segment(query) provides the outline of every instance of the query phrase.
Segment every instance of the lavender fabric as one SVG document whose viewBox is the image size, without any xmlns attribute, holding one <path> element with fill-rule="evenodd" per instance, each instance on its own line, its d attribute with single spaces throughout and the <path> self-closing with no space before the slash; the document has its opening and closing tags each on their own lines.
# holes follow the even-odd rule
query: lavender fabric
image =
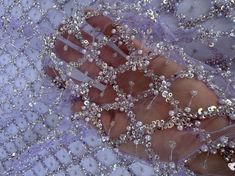
<svg viewBox="0 0 235 176">
<path fill-rule="evenodd" d="M 71 121 L 71 104 L 73 98 L 69 89 L 62 92 L 52 85 L 50 79 L 44 74 L 43 67 L 48 63 L 43 63 L 40 57 L 40 51 L 44 47 L 43 37 L 51 35 L 66 17 L 72 16 L 75 12 L 83 9 L 91 3 L 91 7 L 95 9 L 100 2 L 92 2 L 88 0 L 22 0 L 18 1 L 8 0 L 0 0 L 0 121 L 0 176 L 50 176 L 62 176 L 66 175 L 73 176 L 92 175 L 129 176 L 133 175 L 140 176 L 150 176 L 164 174 L 179 176 L 193 175 L 195 174 L 179 163 L 179 169 L 177 173 L 171 173 L 171 169 L 163 163 L 158 171 L 146 161 L 124 154 L 102 142 L 101 138 L 93 128 L 83 121 Z M 223 86 L 227 96 L 235 98 L 235 75 L 231 76 L 231 82 L 224 82 L 223 78 L 220 73 L 216 71 L 216 67 L 222 65 L 224 70 L 235 72 L 235 59 L 234 8 L 230 8 L 225 14 L 203 21 L 188 29 L 178 27 L 180 14 L 190 18 L 195 19 L 201 15 L 209 12 L 213 5 L 212 1 L 206 0 L 195 1 L 191 0 L 173 1 L 171 8 L 167 13 L 164 9 L 163 1 L 157 0 L 152 1 L 141 9 L 147 12 L 147 16 L 138 16 L 133 12 L 126 12 L 123 23 L 142 31 L 152 28 L 152 38 L 146 39 L 139 35 L 140 40 L 146 40 L 149 47 L 153 48 L 150 41 L 169 43 L 184 48 L 189 58 L 200 65 L 204 65 L 206 70 L 213 76 L 218 86 Z M 169 57 L 183 64 L 181 57 L 173 50 Z M 128 2 L 130 6 L 145 1 L 121 1 Z M 155 24 L 148 17 L 155 18 L 153 12 L 158 12 Z M 203 36 L 207 30 L 209 35 Z M 220 1 L 221 4 L 227 1 Z"/>
</svg>

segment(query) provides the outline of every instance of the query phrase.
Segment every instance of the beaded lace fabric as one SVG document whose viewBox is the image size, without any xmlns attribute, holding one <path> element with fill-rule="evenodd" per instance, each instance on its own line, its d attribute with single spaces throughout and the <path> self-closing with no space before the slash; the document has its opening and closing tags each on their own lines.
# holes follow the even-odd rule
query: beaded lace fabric
<svg viewBox="0 0 235 176">
<path fill-rule="evenodd" d="M 226 162 L 228 168 L 234 173 L 235 169 L 235 129 L 234 125 L 235 115 L 235 34 L 234 24 L 235 20 L 235 0 L 123 0 L 92 1 L 86 0 L 39 0 L 0 0 L 0 115 L 0 175 L 7 176 L 61 176 L 65 175 L 74 176 L 90 175 L 133 176 L 175 175 L 173 176 L 198 175 L 187 167 L 186 163 L 202 152 L 212 155 L 220 155 Z M 180 107 L 179 102 L 171 91 L 171 84 L 180 79 L 196 79 L 205 83 L 218 97 L 218 104 L 213 104 L 205 108 L 198 108 L 195 112 L 191 108 L 191 103 L 199 92 L 193 89 L 189 92 L 191 99 L 188 106 Z M 171 129 L 175 127 L 178 131 L 196 134 L 201 145 L 194 148 L 186 155 L 174 160 L 174 151 L 178 146 L 183 146 L 184 140 L 180 143 L 170 140 L 168 142 L 169 152 L 163 153 L 155 151 L 152 146 L 153 133 Z M 152 100 L 146 105 L 146 109 L 150 108 L 159 97 L 164 99 L 170 106 L 167 118 L 157 120 L 147 123 L 138 120 L 136 111 L 139 103 L 143 103 L 146 98 Z M 128 121 L 127 130 L 114 139 L 105 132 L 101 119 L 101 113 L 109 111 L 124 113 Z M 136 95 L 132 93 L 132 87 L 135 83 L 129 80 L 129 92 L 122 91 L 116 76 L 127 72 L 142 73 L 150 82 L 146 89 Z M 150 62 L 161 55 L 183 66 L 182 70 L 173 74 L 168 77 L 156 74 L 149 68 Z M 106 36 L 99 30 L 87 23 L 87 19 L 102 16 L 110 18 L 113 23 L 112 36 Z M 113 102 L 105 104 L 94 103 L 88 93 L 95 88 L 98 92 L 101 100 L 102 94 L 108 86 L 112 87 L 117 96 Z M 59 57 L 55 50 L 55 46 L 58 41 L 64 44 L 63 50 L 66 52 L 70 47 L 83 55 L 77 62 L 66 62 Z M 100 49 L 106 45 L 115 50 L 114 55 L 120 55 L 124 63 L 114 67 L 104 61 L 100 56 Z M 217 116 L 228 119 L 229 123 L 223 128 L 210 132 L 201 127 L 201 121 Z M 132 142 L 136 148 L 143 145 L 147 158 L 142 158 L 121 152 L 119 146 L 127 142 Z M 88 74 L 79 69 L 86 62 L 97 65 L 99 72 L 98 77 L 92 78 Z M 58 70 L 59 76 L 54 80 L 45 73 L 45 67 L 49 66 Z M 80 99 L 83 103 L 81 111 L 74 113 L 71 109 L 73 99 Z M 81 41 L 82 46 L 77 45 L 64 36 L 65 32 L 75 36 L 77 40 Z M 89 42 L 81 36 L 81 31 L 85 31 L 92 36 L 93 41 Z M 123 43 L 127 44 L 129 53 L 124 53 L 119 47 Z M 141 46 L 135 47 L 132 41 L 141 41 Z M 222 175 L 213 173 L 205 173 L 205 175 Z M 169 159 L 163 161 L 162 154 Z"/>
</svg>

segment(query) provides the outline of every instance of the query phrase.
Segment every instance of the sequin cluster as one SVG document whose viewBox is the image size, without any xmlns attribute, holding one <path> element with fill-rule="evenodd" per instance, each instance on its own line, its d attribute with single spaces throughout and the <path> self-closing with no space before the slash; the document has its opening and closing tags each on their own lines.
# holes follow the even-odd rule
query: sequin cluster
<svg viewBox="0 0 235 176">
<path fill-rule="evenodd" d="M 185 69 L 173 75 L 169 79 L 162 75 L 158 76 L 151 71 L 148 67 L 151 61 L 163 53 L 166 53 L 169 48 L 174 49 L 178 48 L 160 43 L 152 44 L 152 51 L 147 53 L 140 49 L 135 49 L 131 41 L 138 37 L 136 30 L 129 29 L 127 25 L 120 26 L 120 16 L 115 17 L 117 9 L 111 7 L 107 4 L 101 4 L 99 11 L 93 12 L 88 12 L 83 16 L 74 16 L 64 21 L 62 27 L 51 37 L 45 38 L 46 53 L 50 53 L 51 59 L 53 63 L 52 66 L 58 70 L 61 76 L 62 82 L 66 82 L 67 88 L 71 89 L 74 95 L 81 98 L 84 103 L 82 110 L 74 115 L 74 119 L 80 118 L 92 124 L 97 128 L 102 137 L 103 141 L 108 143 L 116 147 L 131 140 L 135 145 L 144 144 L 151 160 L 156 161 L 158 158 L 151 147 L 151 136 L 155 131 L 168 129 L 176 126 L 178 130 L 191 129 L 205 132 L 199 128 L 202 120 L 220 116 L 227 116 L 233 121 L 235 117 L 234 110 L 235 103 L 224 95 L 222 90 L 214 85 L 212 79 L 205 70 L 203 66 L 198 66 L 191 62 L 183 51 L 179 51 L 185 63 Z M 219 106 L 212 105 L 206 109 L 200 108 L 194 113 L 190 108 L 193 98 L 198 94 L 197 90 L 190 91 L 191 99 L 187 107 L 179 107 L 179 100 L 175 99 L 173 94 L 170 89 L 173 81 L 184 78 L 200 80 L 204 82 L 220 96 Z M 170 104 L 173 110 L 169 110 L 169 120 L 157 120 L 153 121 L 149 124 L 142 124 L 144 123 L 135 119 L 136 115 L 133 110 L 134 104 L 146 97 L 154 97 L 153 100 L 158 96 L 163 97 L 166 102 Z M 90 43 L 81 37 L 81 29 L 84 27 L 86 19 L 100 15 L 113 17 L 114 24 L 111 37 L 104 36 L 97 42 Z M 84 56 L 77 62 L 66 63 L 60 60 L 53 51 L 56 40 L 65 32 L 75 36 L 82 43 L 82 47 L 78 49 Z M 123 92 L 116 81 L 117 75 L 128 71 L 140 71 L 153 82 L 149 84 L 149 88 L 136 96 Z M 100 117 L 102 111 L 110 111 L 113 110 L 124 112 L 129 120 L 129 124 L 126 129 L 126 133 L 120 135 L 118 139 L 111 139 L 104 131 Z M 100 58 L 100 49 L 104 46 L 110 43 L 118 43 L 119 46 L 125 44 L 129 50 L 130 54 L 125 57 L 126 62 L 116 68 L 110 66 Z M 88 95 L 91 87 L 95 87 L 101 83 L 112 86 L 117 95 L 113 103 L 103 105 L 99 105 L 91 101 Z M 71 77 L 73 68 L 81 66 L 86 61 L 95 63 L 101 70 L 96 78 L 88 81 L 84 81 L 80 84 L 75 84 Z M 68 51 L 68 46 L 64 45 L 64 51 Z M 100 33 L 99 28 L 95 32 Z M 134 83 L 130 82 L 130 87 Z M 102 97 L 102 91 L 100 96 Z"/>
<path fill-rule="evenodd" d="M 0 169 L 1 175 L 8 176 L 16 175 L 33 176 L 39 176 L 51 175 L 60 176 L 69 175 L 73 176 L 80 175 L 123 175 L 127 176 L 134 175 L 180 175 L 184 174 L 192 176 L 196 175 L 182 165 L 171 162 L 164 163 L 160 161 L 154 163 L 155 167 L 138 159 L 123 155 L 114 148 L 106 146 L 100 139 L 98 135 L 83 127 L 90 126 L 79 121 L 70 122 L 66 110 L 69 88 L 76 94 L 76 84 L 64 78 L 65 82 L 61 82 L 59 77 L 53 82 L 61 89 L 56 89 L 44 74 L 39 52 L 43 46 L 42 38 L 51 34 L 61 24 L 63 19 L 72 16 L 84 6 L 89 0 L 76 1 L 72 0 L 17 0 L 0 0 L 0 110 L 1 117 L 0 130 Z M 234 29 L 232 29 L 234 20 L 234 0 L 225 1 L 215 0 L 198 0 L 193 2 L 189 0 L 151 0 L 115 1 L 109 0 L 104 3 L 100 1 L 94 4 L 98 11 L 104 11 L 105 15 L 111 16 L 115 14 L 116 17 L 128 16 L 128 12 L 135 14 L 139 23 L 135 23 L 136 19 L 131 16 L 129 22 L 133 20 L 137 27 L 147 27 L 143 30 L 138 28 L 138 32 L 143 31 L 148 45 L 152 46 L 151 42 L 163 35 L 164 40 L 172 42 L 184 48 L 186 53 L 199 60 L 205 60 L 210 65 L 218 69 L 214 71 L 208 71 L 197 63 L 198 67 L 195 71 L 198 79 L 208 82 L 209 87 L 214 88 L 220 99 L 220 103 L 228 107 L 223 109 L 234 119 L 231 112 L 234 112 L 232 95 L 235 89 L 235 83 L 231 73 L 234 69 Z M 153 49 L 156 48 L 165 55 L 171 50 L 176 49 L 181 52 L 177 47 L 165 46 L 161 44 L 153 44 Z M 220 74 L 226 83 L 226 88 L 219 87 L 214 81 L 217 77 Z M 90 87 L 83 83 L 80 87 L 80 91 L 85 92 Z M 157 23 L 157 28 L 149 27 L 148 19 Z M 180 77 L 192 77 L 191 73 L 182 72 Z M 99 109 L 99 105 L 92 104 L 94 115 Z M 169 141 L 171 149 L 175 149 L 175 141 Z M 103 135 L 102 140 L 109 142 L 108 135 Z M 199 10 L 204 6 L 209 15 Z M 87 101 L 84 106 L 91 106 L 92 102 Z M 144 20 L 139 18 L 139 14 L 145 17 Z M 183 51 L 182 58 L 188 57 Z M 107 81 L 112 78 L 105 74 Z M 230 162 L 229 167 L 233 168 L 234 164 Z M 107 2 L 111 3 L 107 11 Z M 204 134 L 202 130 L 204 137 L 208 138 L 208 134 Z M 203 151 L 207 152 L 212 149 L 206 150 L 202 147 Z M 221 116 L 227 114 L 221 111 Z M 147 142 L 151 136 L 146 136 Z M 193 15 L 197 18 L 189 19 Z M 232 87 L 232 94 L 228 94 Z M 224 143 L 220 142 L 220 146 L 224 146 Z M 211 107 L 209 112 L 216 108 Z M 63 48 L 68 50 L 68 45 Z M 165 20 L 168 24 L 162 24 Z M 151 90 L 155 86 L 151 84 Z M 197 94 L 193 90 L 191 94 Z M 113 11 L 111 15 L 108 10 Z M 207 11 L 206 6 L 211 10 Z M 64 70 L 59 74 L 63 75 Z M 156 31 L 160 31 L 156 36 Z M 199 109 L 199 113 L 204 112 Z M 138 123 L 142 128 L 142 123 Z"/>
</svg>

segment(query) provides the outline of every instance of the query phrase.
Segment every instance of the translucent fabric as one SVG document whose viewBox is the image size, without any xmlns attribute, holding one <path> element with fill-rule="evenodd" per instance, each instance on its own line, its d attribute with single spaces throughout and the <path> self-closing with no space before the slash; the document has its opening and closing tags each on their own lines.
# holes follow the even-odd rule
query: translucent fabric
<svg viewBox="0 0 235 176">
<path fill-rule="evenodd" d="M 103 1 L 77 0 L 0 0 L 0 128 L 0 175 L 7 176 L 50 176 L 62 176 L 66 175 L 73 176 L 92 175 L 129 176 L 133 175 L 140 176 L 168 175 L 177 176 L 200 175 L 197 171 L 190 170 L 184 162 L 193 159 L 204 146 L 205 140 L 194 141 L 209 134 L 215 143 L 223 137 L 235 138 L 235 129 L 234 125 L 235 115 L 235 57 L 234 0 L 220 0 L 175 0 L 126 0 L 122 1 L 114 0 Z M 118 148 L 111 145 L 97 131 L 93 126 L 81 119 L 73 119 L 74 113 L 71 109 L 72 103 L 76 97 L 72 86 L 64 89 L 59 89 L 45 72 L 45 66 L 54 66 L 49 53 L 45 53 L 46 46 L 45 42 L 47 38 L 52 36 L 64 21 L 74 16 L 83 16 L 87 9 L 103 13 L 111 19 L 116 20 L 122 25 L 137 31 L 137 39 L 148 49 L 155 50 L 165 57 L 179 64 L 187 67 L 187 59 L 199 68 L 195 72 L 199 75 L 207 75 L 211 86 L 221 104 L 231 104 L 230 116 L 222 114 L 223 119 L 214 123 L 221 123 L 223 127 L 210 129 L 210 123 L 206 124 L 205 131 L 186 130 L 175 133 L 171 131 L 155 136 L 157 149 L 156 153 L 159 157 L 156 162 L 139 157 L 137 153 L 131 154 L 122 152 Z M 73 69 L 70 76 L 81 82 L 87 82 L 92 79 L 78 70 Z M 219 172 L 217 167 L 200 174 L 203 175 L 221 175 L 225 173 L 234 174 L 234 171 L 224 171 Z M 79 48 L 61 36 L 60 41 L 72 48 Z M 102 91 L 107 87 L 101 83 L 97 83 L 93 86 Z M 171 141 L 171 135 L 175 135 L 177 141 Z M 117 47 L 111 44 L 117 52 L 121 52 Z M 139 104 L 135 104 L 137 112 Z M 66 67 L 61 69 L 66 72 Z M 89 27 L 83 30 L 89 31 Z"/>
</svg>

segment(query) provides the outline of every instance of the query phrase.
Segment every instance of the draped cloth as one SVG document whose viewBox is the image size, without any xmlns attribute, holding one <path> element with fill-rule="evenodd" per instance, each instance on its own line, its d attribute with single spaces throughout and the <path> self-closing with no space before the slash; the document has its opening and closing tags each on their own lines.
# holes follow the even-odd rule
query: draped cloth
<svg viewBox="0 0 235 176">
<path fill-rule="evenodd" d="M 159 167 L 154 164 L 135 156 L 120 152 L 119 150 L 108 145 L 103 141 L 95 129 L 85 122 L 79 120 L 71 121 L 71 103 L 73 99 L 70 89 L 61 90 L 51 84 L 51 79 L 44 73 L 44 67 L 51 58 L 42 58 L 41 52 L 44 47 L 44 38 L 53 34 L 63 20 L 75 14 L 83 13 L 88 7 L 95 10 L 101 10 L 99 4 L 104 1 L 74 0 L 21 0 L 17 1 L 9 0 L 0 0 L 0 120 L 0 171 L 3 176 L 23 175 L 28 176 L 43 176 L 48 175 L 59 176 L 68 175 L 72 176 L 93 175 L 127 176 L 135 175 L 139 176 L 166 175 L 197 175 L 184 166 L 184 157 L 177 164 L 163 161 L 158 163 Z M 142 0 L 126 0 L 118 2 L 121 8 L 126 9 L 125 13 L 119 14 L 122 19 L 122 23 L 139 31 L 146 31 L 151 29 L 152 37 L 147 38 L 140 32 L 139 40 L 144 42 L 148 48 L 154 48 L 156 43 L 161 43 L 168 46 L 174 45 L 179 49 L 167 50 L 161 54 L 179 63 L 184 64 L 180 53 L 183 49 L 188 58 L 194 63 L 204 67 L 205 71 L 213 77 L 214 85 L 220 87 L 224 92 L 225 96 L 235 101 L 235 61 L 234 4 L 227 8 L 225 12 L 221 11 L 219 15 L 210 15 L 215 5 L 215 1 L 203 0 L 182 0 L 178 1 Z M 231 125 L 210 133 L 220 136 L 225 134 L 235 138 L 233 122 Z M 182 27 L 181 22 L 194 21 L 191 26 Z M 200 21 L 202 15 L 211 16 Z M 230 1 L 219 1 L 218 4 L 225 4 Z M 104 3 L 114 4 L 115 0 L 111 0 Z M 225 80 L 224 75 L 229 72 L 229 76 Z M 130 10 L 134 5 L 136 10 Z M 190 158 L 193 152 L 185 158 Z"/>
</svg>

